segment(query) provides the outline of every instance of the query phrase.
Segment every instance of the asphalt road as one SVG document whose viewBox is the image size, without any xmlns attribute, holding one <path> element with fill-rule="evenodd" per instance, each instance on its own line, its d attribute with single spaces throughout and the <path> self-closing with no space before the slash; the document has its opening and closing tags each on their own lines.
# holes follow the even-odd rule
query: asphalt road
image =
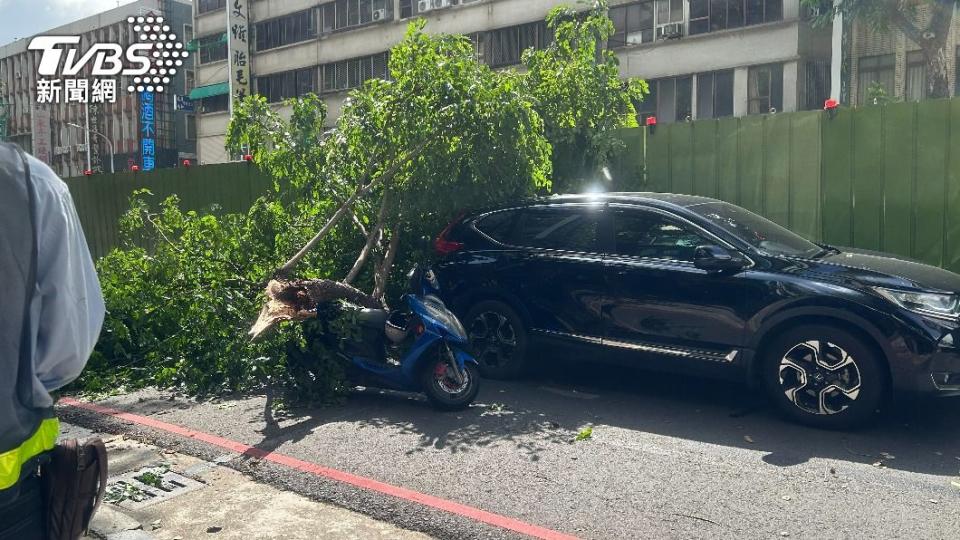
<svg viewBox="0 0 960 540">
<path fill-rule="evenodd" d="M 266 449 L 451 500 L 585 538 L 902 538 L 957 538 L 960 525 L 960 447 L 960 400 L 911 404 L 869 428 L 850 433 L 820 431 L 785 423 L 738 385 L 612 368 L 548 364 L 527 380 L 512 382 L 485 381 L 476 406 L 461 413 L 437 413 L 420 399 L 371 391 L 358 392 L 340 407 L 295 411 L 272 424 L 265 422 L 263 396 L 201 403 L 152 391 L 103 400 L 103 404 L 240 441 Z M 504 531 L 384 497 L 237 458 L 231 465 L 272 483 L 443 538 L 510 537 Z M 67 419 L 93 428 L 133 432 L 160 444 L 211 457 L 221 452 L 165 435 L 67 410 Z M 577 432 L 592 425 L 592 438 L 574 442 Z"/>
</svg>

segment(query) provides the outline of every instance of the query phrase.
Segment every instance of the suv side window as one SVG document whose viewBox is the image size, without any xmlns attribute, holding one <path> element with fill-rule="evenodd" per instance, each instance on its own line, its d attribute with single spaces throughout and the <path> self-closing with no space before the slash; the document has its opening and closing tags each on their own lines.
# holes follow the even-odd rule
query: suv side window
<svg viewBox="0 0 960 540">
<path fill-rule="evenodd" d="M 700 234 L 681 222 L 655 212 L 637 209 L 613 208 L 614 244 L 613 253 L 617 255 L 692 262 L 696 248 L 701 245 L 713 243 L 704 239 Z"/>
<path fill-rule="evenodd" d="M 514 231 L 510 243 L 519 246 L 581 252 L 599 252 L 598 237 L 599 209 L 591 207 L 570 206 L 568 207 L 534 207 L 524 210 Z"/>
<path fill-rule="evenodd" d="M 503 243 L 507 243 L 518 214 L 517 210 L 505 210 L 491 213 L 482 217 L 476 222 L 475 227 L 480 231 L 496 241 Z"/>
</svg>

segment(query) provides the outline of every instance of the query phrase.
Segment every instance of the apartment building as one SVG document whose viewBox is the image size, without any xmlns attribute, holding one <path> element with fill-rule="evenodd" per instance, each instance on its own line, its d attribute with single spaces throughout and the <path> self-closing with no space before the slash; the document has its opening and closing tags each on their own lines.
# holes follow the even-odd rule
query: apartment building
<svg viewBox="0 0 960 540">
<path fill-rule="evenodd" d="M 661 122 L 820 108 L 829 91 L 830 29 L 811 29 L 797 0 L 621 0 L 611 2 L 610 14 L 617 31 L 608 45 L 619 55 L 623 76 L 646 78 L 651 84 L 652 94 L 640 107 L 641 115 L 656 115 Z M 347 92 L 370 78 L 387 76 L 388 49 L 402 39 L 407 23 L 416 16 L 427 19 L 427 31 L 468 34 L 476 44 L 478 59 L 498 69 L 518 65 L 524 49 L 547 46 L 552 38 L 543 20 L 555 5 L 576 3 L 557 0 L 259 0 L 246 2 L 248 11 L 249 58 L 240 50 L 252 84 L 250 91 L 266 96 L 271 104 L 312 91 L 323 96 L 329 107 L 329 122 L 336 118 Z M 195 88 L 191 95 L 197 102 L 198 157 L 204 164 L 230 160 L 224 149 L 224 135 L 229 118 L 230 64 L 228 41 L 235 29 L 228 30 L 228 11 L 234 4 L 225 0 L 198 0 L 195 4 Z"/>
<path fill-rule="evenodd" d="M 184 159 L 196 159 L 195 123 L 191 112 L 174 110 L 175 96 L 187 94 L 188 82 L 183 70 L 176 74 L 162 92 L 152 93 L 149 97 L 150 122 L 149 145 L 145 146 L 144 93 L 127 91 L 125 77 L 100 78 L 91 76 L 91 61 L 77 75 L 46 77 L 37 74 L 41 51 L 27 49 L 34 36 L 26 36 L 0 48 L 0 139 L 15 142 L 49 164 L 61 177 L 79 176 L 89 169 L 94 173 L 127 170 L 135 166 L 141 169 L 175 166 Z M 192 10 L 190 0 L 139 0 L 47 31 L 40 35 L 80 36 L 78 48 L 87 52 L 95 44 L 119 44 L 123 50 L 141 40 L 128 18 L 154 15 L 166 18 L 166 23 L 177 35 L 192 39 Z M 112 100 L 94 90 L 105 80 L 112 81 Z M 46 99 L 40 94 L 51 90 L 54 82 L 59 88 L 55 99 Z M 91 133 L 89 156 L 85 139 L 88 120 Z M 114 158 L 110 164 L 111 145 Z M 146 147 L 151 154 L 143 155 Z"/>
<path fill-rule="evenodd" d="M 892 27 L 887 31 L 878 31 L 862 21 L 856 21 L 850 26 L 849 83 L 850 103 L 854 105 L 869 105 L 880 94 L 887 99 L 898 101 L 918 101 L 926 98 L 926 67 L 920 48 L 899 30 Z M 960 96 L 960 71 L 957 66 L 960 55 L 960 8 L 955 8 L 950 35 L 947 40 L 947 63 L 952 95 Z M 929 12 L 926 6 L 919 6 L 917 15 L 922 26 L 929 20 Z M 877 89 L 871 94 L 871 87 Z"/>
</svg>

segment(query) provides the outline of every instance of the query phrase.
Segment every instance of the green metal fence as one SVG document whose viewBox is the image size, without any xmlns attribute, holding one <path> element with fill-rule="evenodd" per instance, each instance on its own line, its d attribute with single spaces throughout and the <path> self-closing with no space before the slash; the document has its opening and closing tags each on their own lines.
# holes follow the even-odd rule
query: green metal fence
<svg viewBox="0 0 960 540">
<path fill-rule="evenodd" d="M 147 188 L 161 201 L 171 194 L 179 195 L 183 210 L 201 210 L 209 208 L 213 204 L 218 204 L 224 212 L 246 212 L 257 198 L 269 189 L 270 179 L 250 163 L 231 163 L 227 164 L 197 167 L 164 169 L 148 172 L 127 172 L 66 179 L 74 201 L 93 256 L 100 257 L 118 245 L 118 220 L 128 208 L 130 195 L 136 190 Z"/>
<path fill-rule="evenodd" d="M 960 98 L 841 110 L 833 118 L 821 111 L 755 116 L 664 125 L 651 134 L 644 128 L 624 131 L 625 150 L 614 167 L 618 188 L 696 194 L 719 198 L 749 208 L 808 237 L 834 244 L 895 253 L 960 272 Z"/>
<path fill-rule="evenodd" d="M 841 110 L 833 118 L 821 111 L 744 117 L 662 125 L 651 134 L 644 128 L 622 131 L 625 148 L 613 168 L 617 189 L 691 193 L 723 199 L 756 211 L 808 237 L 834 244 L 896 253 L 960 272 L 960 98 Z M 270 180 L 246 162 L 78 178 L 67 180 L 95 257 L 103 255 L 117 243 L 117 220 L 128 207 L 129 194 L 145 186 L 161 197 L 177 192 L 187 209 L 200 209 L 217 202 L 226 211 L 246 211 L 255 199 L 266 190 Z"/>
</svg>

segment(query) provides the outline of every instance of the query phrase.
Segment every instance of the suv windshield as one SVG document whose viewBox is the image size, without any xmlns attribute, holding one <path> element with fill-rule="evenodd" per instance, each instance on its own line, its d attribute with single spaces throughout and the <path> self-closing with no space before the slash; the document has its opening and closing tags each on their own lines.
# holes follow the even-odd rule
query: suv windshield
<svg viewBox="0 0 960 540">
<path fill-rule="evenodd" d="M 712 202 L 690 206 L 690 210 L 718 225 L 735 236 L 762 251 L 774 255 L 806 257 L 814 257 L 825 250 L 821 247 L 763 217 L 731 204 L 723 202 Z"/>
</svg>

